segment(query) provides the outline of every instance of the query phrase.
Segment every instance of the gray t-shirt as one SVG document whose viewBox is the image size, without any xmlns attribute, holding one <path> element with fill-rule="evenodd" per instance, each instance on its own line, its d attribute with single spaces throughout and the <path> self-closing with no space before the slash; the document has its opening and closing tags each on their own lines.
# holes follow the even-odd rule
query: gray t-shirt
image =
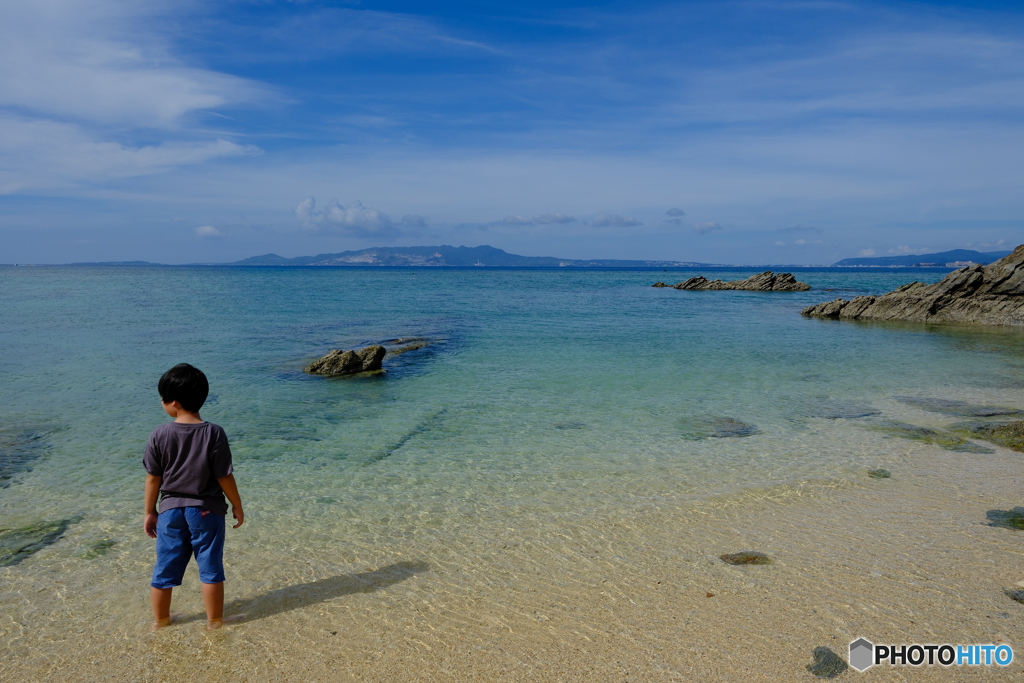
<svg viewBox="0 0 1024 683">
<path fill-rule="evenodd" d="M 207 422 L 193 424 L 168 422 L 155 429 L 149 438 L 144 455 L 144 467 L 150 475 L 161 477 L 159 512 L 175 508 L 197 506 L 224 516 L 228 508 L 223 492 L 217 480 L 232 474 L 232 458 L 227 438 L 222 428 Z"/>
</svg>

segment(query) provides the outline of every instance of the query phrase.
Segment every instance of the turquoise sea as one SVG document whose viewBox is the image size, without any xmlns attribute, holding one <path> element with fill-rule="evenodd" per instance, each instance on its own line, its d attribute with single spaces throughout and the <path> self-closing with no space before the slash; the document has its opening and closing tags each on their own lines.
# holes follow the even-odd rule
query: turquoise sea
<svg viewBox="0 0 1024 683">
<path fill-rule="evenodd" d="M 951 417 L 908 404 L 903 397 L 957 400 L 986 405 L 1024 405 L 1024 334 L 1015 330 L 826 321 L 801 318 L 802 307 L 841 296 L 886 292 L 913 278 L 937 282 L 947 271 L 808 269 L 794 273 L 813 289 L 798 293 L 693 292 L 651 288 L 656 280 L 674 283 L 698 274 L 727 279 L 746 278 L 754 270 L 558 270 L 170 267 L 4 267 L 0 274 L 0 529 L 66 521 L 59 535 L 18 563 L 0 569 L 0 605 L 9 652 L 38 657 L 47 647 L 18 625 L 35 618 L 73 630 L 84 621 L 146 619 L 151 543 L 141 532 L 142 450 L 149 432 L 165 419 L 155 387 L 160 374 L 175 363 L 190 362 L 208 374 L 212 393 L 201 415 L 227 430 L 248 520 L 227 542 L 229 594 L 256 597 L 304 581 L 416 560 L 426 569 L 474 556 L 481 544 L 530 542 L 536 553 L 558 555 L 557 530 L 759 492 L 834 488 L 892 462 L 892 444 L 904 442 L 879 428 L 892 420 L 937 428 Z M 305 375 L 301 367 L 328 351 L 421 336 L 428 346 L 385 360 L 385 373 L 336 379 Z M 27 589 L 43 578 L 75 587 L 62 610 Z"/>
</svg>

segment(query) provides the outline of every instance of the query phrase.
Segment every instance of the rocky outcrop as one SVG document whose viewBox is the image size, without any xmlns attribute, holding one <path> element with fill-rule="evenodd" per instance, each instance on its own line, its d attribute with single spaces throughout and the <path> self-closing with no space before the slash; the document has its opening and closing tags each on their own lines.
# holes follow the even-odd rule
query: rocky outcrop
<svg viewBox="0 0 1024 683">
<path fill-rule="evenodd" d="M 805 291 L 811 289 L 808 284 L 797 281 L 791 273 L 781 273 L 777 275 L 769 271 L 754 275 L 745 280 L 727 281 L 717 280 L 711 281 L 702 276 L 694 277 L 671 287 L 680 290 L 733 290 L 756 291 Z M 669 286 L 659 282 L 651 286 L 658 287 Z"/>
<path fill-rule="evenodd" d="M 377 370 L 381 369 L 382 362 L 387 350 L 381 345 L 373 345 L 358 351 L 333 350 L 325 356 L 305 367 L 303 372 L 328 376 L 345 375 Z"/>
<path fill-rule="evenodd" d="M 975 324 L 1009 326 L 1024 326 L 1024 245 L 1020 245 L 1009 255 L 987 266 L 974 265 L 956 270 L 936 284 L 912 282 L 881 296 L 860 296 L 849 301 L 838 299 L 806 308 L 801 314 L 811 317 L 863 320 L 886 320 L 962 324 Z"/>
</svg>

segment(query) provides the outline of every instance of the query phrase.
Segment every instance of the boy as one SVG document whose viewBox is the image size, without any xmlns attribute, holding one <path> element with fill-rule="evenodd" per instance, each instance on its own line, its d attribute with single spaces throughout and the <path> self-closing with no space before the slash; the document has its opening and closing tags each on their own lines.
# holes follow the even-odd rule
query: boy
<svg viewBox="0 0 1024 683">
<path fill-rule="evenodd" d="M 154 630 L 169 625 L 172 589 L 180 584 L 190 557 L 194 554 L 198 564 L 209 630 L 219 629 L 223 620 L 223 552 L 227 506 L 224 495 L 230 500 L 236 529 L 243 524 L 244 514 L 233 475 L 231 454 L 226 435 L 220 427 L 202 420 L 198 412 L 209 394 L 208 380 L 200 370 L 184 362 L 168 370 L 159 380 L 158 389 L 163 408 L 174 421 L 163 424 L 152 432 L 145 450 L 144 465 L 146 471 L 144 532 L 156 540 L 157 556 L 151 586 L 152 605 L 155 621 Z"/>
</svg>

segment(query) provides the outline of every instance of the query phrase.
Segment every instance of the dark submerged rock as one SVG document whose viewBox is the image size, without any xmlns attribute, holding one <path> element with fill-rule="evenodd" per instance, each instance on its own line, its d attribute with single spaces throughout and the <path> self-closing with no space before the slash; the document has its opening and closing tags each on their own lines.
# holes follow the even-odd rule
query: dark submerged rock
<svg viewBox="0 0 1024 683">
<path fill-rule="evenodd" d="M 894 320 L 922 322 L 1011 326 L 1024 326 L 1024 245 L 1020 245 L 1009 255 L 987 266 L 974 265 L 954 271 L 937 283 L 931 285 L 918 282 L 909 283 L 881 296 L 860 296 L 849 301 L 838 299 L 806 308 L 801 313 L 807 317 L 836 318 L 859 320 Z"/>
<path fill-rule="evenodd" d="M 876 469 L 868 471 L 868 475 L 873 478 L 879 479 L 890 478 L 891 476 L 891 472 L 885 469 L 878 468 L 880 469 Z"/>
<path fill-rule="evenodd" d="M 712 423 L 714 432 L 709 435 L 715 438 L 744 437 L 749 436 L 759 433 L 756 427 L 728 417 L 716 418 Z"/>
<path fill-rule="evenodd" d="M 1018 421 L 999 425 L 975 425 L 970 431 L 974 436 L 1009 448 L 1016 451 L 1024 452 L 1024 421 Z"/>
<path fill-rule="evenodd" d="M 1019 603 L 1024 604 L 1024 590 L 1018 589 L 1004 589 L 1004 593 L 1013 600 Z"/>
<path fill-rule="evenodd" d="M 395 349 L 390 349 L 386 352 L 392 356 L 397 356 L 407 352 L 414 351 L 429 346 L 429 342 L 424 341 L 414 343 Z"/>
<path fill-rule="evenodd" d="M 880 415 L 880 411 L 874 409 L 869 406 L 843 401 L 824 401 L 811 409 L 808 414 L 809 417 L 818 417 L 830 419 L 856 419 Z"/>
<path fill-rule="evenodd" d="M 25 429 L 9 430 L 0 428 L 0 489 L 7 488 L 16 474 L 31 471 L 31 463 L 43 455 L 49 447 L 45 437 L 51 432 L 43 430 Z"/>
<path fill-rule="evenodd" d="M 807 669 L 817 677 L 822 678 L 833 678 L 845 672 L 848 668 L 848 664 L 837 654 L 829 648 L 825 646 L 820 646 L 815 648 L 813 652 L 814 664 L 807 665 Z"/>
<path fill-rule="evenodd" d="M 377 370 L 380 369 L 386 350 L 382 345 L 372 345 L 358 351 L 333 350 L 325 356 L 305 367 L 303 372 L 328 376 L 344 375 Z"/>
<path fill-rule="evenodd" d="M 669 287 L 670 286 L 665 283 L 660 281 L 652 285 L 652 287 L 661 288 Z"/>
<path fill-rule="evenodd" d="M 703 276 L 696 276 L 673 286 L 674 289 L 683 290 L 702 290 L 707 291 L 730 290 L 757 291 L 805 291 L 811 289 L 808 284 L 797 281 L 791 273 L 781 273 L 777 275 L 770 271 L 754 275 L 745 280 L 728 281 L 716 280 L 710 281 Z M 658 283 L 652 286 L 668 286 L 663 283 Z"/>
<path fill-rule="evenodd" d="M 13 566 L 18 564 L 37 552 L 59 540 L 70 526 L 81 521 L 83 517 L 77 516 L 69 519 L 47 522 L 41 522 L 24 527 L 13 529 L 5 529 L 0 532 L 0 567 Z"/>
<path fill-rule="evenodd" d="M 759 430 L 753 425 L 747 424 L 730 417 L 718 416 L 694 417 L 684 419 L 682 425 L 686 436 L 691 439 L 744 437 L 758 434 Z"/>
<path fill-rule="evenodd" d="M 731 565 L 765 565 L 772 564 L 771 558 L 763 553 L 752 551 L 742 551 L 737 553 L 720 555 L 720 559 L 724 562 Z"/>
<path fill-rule="evenodd" d="M 975 405 L 956 400 L 928 398 L 897 396 L 896 399 L 906 404 L 929 411 L 944 414 L 963 417 L 987 417 L 1024 415 L 1024 410 L 1000 407 Z"/>
<path fill-rule="evenodd" d="M 993 453 L 991 449 L 966 440 L 962 436 L 955 434 L 898 422 L 889 422 L 878 426 L 878 429 L 891 435 L 926 443 L 937 445 L 944 449 L 959 452 L 984 453 Z"/>
<path fill-rule="evenodd" d="M 989 526 L 1007 528 L 1011 529 L 1024 530 L 1024 508 L 1020 507 L 1016 507 L 1010 510 L 990 510 L 986 512 L 986 517 L 989 521 Z"/>
<path fill-rule="evenodd" d="M 106 554 L 116 543 L 115 541 L 105 539 L 93 543 L 81 552 L 79 553 L 79 557 L 86 559 L 95 559 Z"/>
</svg>

